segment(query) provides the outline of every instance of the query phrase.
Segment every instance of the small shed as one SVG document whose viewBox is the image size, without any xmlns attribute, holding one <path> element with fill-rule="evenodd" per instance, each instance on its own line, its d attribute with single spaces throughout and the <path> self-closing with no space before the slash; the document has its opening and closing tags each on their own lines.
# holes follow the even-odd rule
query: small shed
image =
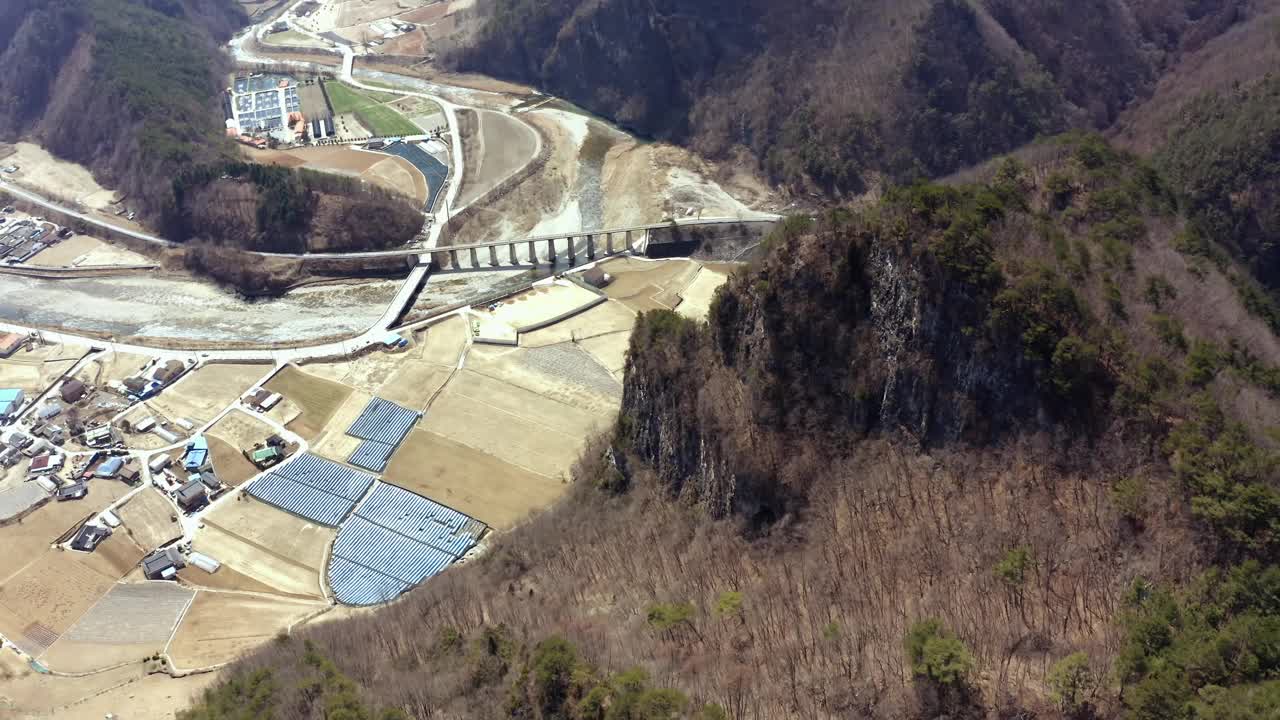
<svg viewBox="0 0 1280 720">
<path fill-rule="evenodd" d="M 278 463 L 282 460 L 284 456 L 280 447 L 272 445 L 255 450 L 251 453 L 250 458 L 253 463 L 260 468 L 264 468 Z"/>
<path fill-rule="evenodd" d="M 118 476 L 121 480 L 131 485 L 140 481 L 141 476 L 141 472 L 139 467 L 131 462 L 121 467 Z"/>
<path fill-rule="evenodd" d="M 161 453 L 153 457 L 148 464 L 148 466 L 152 472 L 158 472 L 169 466 L 172 460 L 169 455 Z"/>
<path fill-rule="evenodd" d="M 69 403 L 74 403 L 80 400 L 84 395 L 86 391 L 86 386 L 80 379 L 72 378 L 63 383 L 60 389 L 60 394 L 64 402 Z"/>
<path fill-rule="evenodd" d="M 188 558 L 191 565 L 196 567 L 210 574 L 215 573 L 220 567 L 222 563 L 211 557 L 198 552 L 192 552 Z"/>
<path fill-rule="evenodd" d="M 57 416 L 61 413 L 63 409 L 61 404 L 54 402 L 42 406 L 36 413 L 38 418 L 42 420 L 47 420 Z"/>
<path fill-rule="evenodd" d="M 155 418 L 149 416 L 132 425 L 133 432 L 138 433 L 144 433 L 149 431 L 156 427 L 156 422 Z"/>
<path fill-rule="evenodd" d="M 222 481 L 213 472 L 207 471 L 200 474 L 198 478 L 205 486 L 210 493 L 216 492 L 222 489 L 223 485 Z"/>
</svg>

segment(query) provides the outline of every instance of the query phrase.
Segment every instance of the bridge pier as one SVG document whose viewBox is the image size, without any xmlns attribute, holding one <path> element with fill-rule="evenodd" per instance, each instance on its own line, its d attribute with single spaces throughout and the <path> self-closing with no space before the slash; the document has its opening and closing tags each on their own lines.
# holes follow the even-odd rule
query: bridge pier
<svg viewBox="0 0 1280 720">
<path fill-rule="evenodd" d="M 568 245 L 569 261 L 569 267 L 575 267 L 577 263 L 577 255 L 573 235 L 567 238 Z"/>
<path fill-rule="evenodd" d="M 614 254 L 613 233 L 609 231 L 606 235 L 606 255 L 610 255 Z"/>
<path fill-rule="evenodd" d="M 632 231 L 628 230 L 625 233 L 625 246 L 628 252 L 634 250 L 633 244 Z"/>
<path fill-rule="evenodd" d="M 459 259 L 457 250 L 449 250 L 450 262 L 452 269 L 459 269 Z"/>
<path fill-rule="evenodd" d="M 479 267 L 480 263 L 479 261 L 477 249 L 473 247 L 469 249 L 470 251 L 470 255 L 471 267 L 474 268 Z"/>
<path fill-rule="evenodd" d="M 595 235 L 589 233 L 586 237 L 587 244 L 586 246 L 588 259 L 594 261 L 596 257 Z"/>
<path fill-rule="evenodd" d="M 515 242 L 508 245 L 509 255 L 509 260 L 512 265 L 517 265 L 518 261 Z"/>
<path fill-rule="evenodd" d="M 536 267 L 538 263 L 536 252 L 536 243 L 531 240 L 528 243 L 529 263 Z"/>
<path fill-rule="evenodd" d="M 491 245 L 489 247 L 489 257 L 490 265 L 495 267 L 499 265 L 497 250 L 497 246 Z"/>
<path fill-rule="evenodd" d="M 557 261 L 555 243 L 555 239 L 548 239 L 548 261 L 552 268 L 556 267 Z"/>
</svg>

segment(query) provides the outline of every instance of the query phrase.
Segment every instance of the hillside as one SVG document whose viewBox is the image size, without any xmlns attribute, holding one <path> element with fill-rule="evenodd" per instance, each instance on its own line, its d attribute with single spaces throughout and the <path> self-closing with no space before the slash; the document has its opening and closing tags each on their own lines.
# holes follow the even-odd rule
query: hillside
<svg viewBox="0 0 1280 720">
<path fill-rule="evenodd" d="M 407 243 L 423 226 L 420 212 L 398 197 L 365 188 L 347 179 L 271 168 L 252 169 L 240 162 L 233 143 L 225 137 L 219 98 L 232 66 L 218 46 L 246 21 L 241 7 L 229 0 L 198 2 L 187 0 L 21 0 L 0 6 L 0 64 L 24 71 L 0 74 L 0 140 L 32 139 L 59 157 L 87 166 L 102 184 L 121 191 L 149 225 L 173 240 L 201 240 L 223 248 L 302 252 L 314 247 L 327 250 L 376 249 Z M 197 265 L 226 280 L 236 275 L 207 261 Z M 371 217 L 386 218 L 376 233 L 368 221 Z"/>
<path fill-rule="evenodd" d="M 816 189 L 826 193 L 858 193 L 885 175 L 898 180 L 940 176 L 1067 127 L 1108 127 L 1126 107 L 1150 95 L 1162 75 L 1182 57 L 1233 26 L 1262 13 L 1266 3 L 1228 0 L 1182 3 L 1163 0 L 1104 0 L 1065 4 L 1056 0 L 860 0 L 851 3 L 828 0 L 681 3 L 674 0 L 494 0 L 483 7 L 488 19 L 474 39 L 445 60 L 451 66 L 534 84 L 645 135 L 682 142 L 711 157 L 725 159 L 746 147 L 769 178 L 797 190 Z"/>
<path fill-rule="evenodd" d="M 1040 142 L 955 184 L 900 187 L 873 206 L 790 220 L 768 243 L 763 257 L 731 278 L 702 324 L 660 310 L 643 315 L 630 345 L 622 412 L 615 429 L 584 452 L 569 500 L 505 537 L 481 560 L 450 571 L 386 609 L 302 630 L 239 662 L 186 718 L 542 718 L 1013 717 L 1260 718 L 1280 707 L 1280 569 L 1280 507 L 1275 434 L 1280 341 L 1263 320 L 1245 311 L 1226 272 L 1179 247 L 1189 227 L 1162 175 L 1093 135 Z"/>
</svg>

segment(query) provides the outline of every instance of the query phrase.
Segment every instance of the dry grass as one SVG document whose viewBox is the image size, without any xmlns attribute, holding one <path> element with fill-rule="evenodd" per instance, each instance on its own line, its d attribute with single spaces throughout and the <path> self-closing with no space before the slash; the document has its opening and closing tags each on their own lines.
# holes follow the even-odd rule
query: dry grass
<svg viewBox="0 0 1280 720">
<path fill-rule="evenodd" d="M 129 500 L 129 502 L 115 511 L 124 525 L 116 533 L 122 532 L 144 550 L 149 551 L 165 544 L 181 536 L 182 531 L 176 519 L 179 511 L 158 490 L 146 489 Z"/>
<path fill-rule="evenodd" d="M 273 638 L 291 623 L 322 609 L 324 605 L 274 598 L 265 598 L 219 592 L 201 591 L 196 597 L 169 645 L 167 651 L 177 665 L 186 668 L 206 667 L 227 662 Z"/>
<path fill-rule="evenodd" d="M 154 398 L 148 400 L 147 404 L 161 414 L 171 419 L 186 418 L 200 425 L 208 422 L 260 379 L 270 367 L 263 365 L 215 363 L 203 366 L 192 372 Z"/>
</svg>

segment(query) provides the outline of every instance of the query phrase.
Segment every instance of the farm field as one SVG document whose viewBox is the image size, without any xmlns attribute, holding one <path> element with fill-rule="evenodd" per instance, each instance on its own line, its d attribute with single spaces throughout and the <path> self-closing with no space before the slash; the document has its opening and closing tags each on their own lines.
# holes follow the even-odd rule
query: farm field
<svg viewBox="0 0 1280 720">
<path fill-rule="evenodd" d="M 273 428 L 255 417 L 240 410 L 233 410 L 221 419 L 207 433 L 214 470 L 221 480 L 236 487 L 258 474 L 259 470 L 243 455 L 242 451 L 252 449 L 256 443 L 262 443 L 275 432 Z"/>
<path fill-rule="evenodd" d="M 273 638 L 290 624 L 324 608 L 320 603 L 261 597 L 213 591 L 199 591 L 183 619 L 168 648 L 168 653 L 180 668 L 201 668 L 225 663 Z"/>
<path fill-rule="evenodd" d="M 518 329 L 540 324 L 579 310 L 584 310 L 600 302 L 600 296 L 572 283 L 562 281 L 548 285 L 541 285 L 499 302 L 495 310 L 476 310 L 480 314 L 489 314 L 493 319 Z"/>
<path fill-rule="evenodd" d="M 131 498 L 126 504 L 114 511 L 124 524 L 114 532 L 130 538 L 143 550 L 148 552 L 181 536 L 181 528 L 175 519 L 178 511 L 158 490 L 146 489 Z"/>
<path fill-rule="evenodd" d="M 637 312 L 615 299 L 591 308 L 568 319 L 539 330 L 523 334 L 520 339 L 520 346 L 526 348 L 539 347 L 568 342 L 578 342 L 586 339 L 623 331 L 629 332 L 634 326 Z"/>
<path fill-rule="evenodd" d="M 35 397 L 60 376 L 71 369 L 80 358 L 88 351 L 88 347 L 79 345 L 51 344 L 39 346 L 31 350 L 21 350 L 9 358 L 0 360 L 0 386 L 21 388 L 28 397 Z"/>
<path fill-rule="evenodd" d="M 480 109 L 477 113 L 478 127 L 475 148 L 465 167 L 463 185 L 458 200 L 459 206 L 469 204 L 479 199 L 507 178 L 533 160 L 537 152 L 538 138 L 535 131 L 518 118 L 506 114 Z"/>
<path fill-rule="evenodd" d="M 422 129 L 388 106 L 382 105 L 373 105 L 353 111 L 361 124 L 367 128 L 374 136 L 387 136 L 418 135 L 423 133 Z"/>
<path fill-rule="evenodd" d="M 76 373 L 76 377 L 88 384 L 102 386 L 114 381 L 118 382 L 129 376 L 135 375 L 151 362 L 153 358 L 146 355 L 110 351 L 95 357 Z"/>
<path fill-rule="evenodd" d="M 170 582 L 147 582 L 130 584 L 117 584 L 76 622 L 45 654 L 42 660 L 46 666 L 62 672 L 89 672 L 111 667 L 127 662 L 139 661 L 163 650 L 181 615 L 193 598 L 195 592 Z"/>
<path fill-rule="evenodd" d="M 477 357 L 477 362 L 458 373 L 432 405 L 430 410 L 419 424 L 419 428 L 493 455 L 509 463 L 549 478 L 558 479 L 565 476 L 588 436 L 612 422 L 611 414 L 600 410 L 606 402 L 597 399 L 595 412 L 547 397 L 537 392 L 485 374 L 487 367 Z"/>
<path fill-rule="evenodd" d="M 32 655 L 39 656 L 50 646 L 87 610 L 112 587 L 119 575 L 114 577 L 84 561 L 82 554 L 56 549 L 46 549 L 36 561 L 6 581 L 0 589 L 0 633 Z M 107 540 L 98 549 L 105 548 L 112 540 Z"/>
<path fill-rule="evenodd" d="M 244 391 L 255 384 L 269 369 L 263 365 L 214 363 L 198 368 L 146 403 L 157 412 L 170 419 L 185 418 L 200 426 L 209 422 L 224 408 L 235 401 Z"/>
<path fill-rule="evenodd" d="M 341 408 L 334 414 L 329 422 L 313 443 L 312 451 L 335 461 L 344 462 L 362 441 L 346 434 L 346 431 L 368 404 L 373 395 L 357 389 L 347 399 Z"/>
<path fill-rule="evenodd" d="M 711 302 L 716 292 L 728 279 L 728 275 L 703 266 L 697 273 L 693 280 L 681 294 L 682 299 L 677 308 L 677 312 L 682 316 L 697 321 L 707 320 Z"/>
<path fill-rule="evenodd" d="M 152 263 L 149 258 L 121 247 L 116 246 L 99 239 L 85 235 L 74 235 L 42 251 L 29 261 L 28 265 L 51 266 L 131 265 Z"/>
<path fill-rule="evenodd" d="M 342 145 L 291 149 L 287 150 L 261 150 L 240 146 L 241 152 L 258 163 L 292 167 L 300 167 L 361 178 L 385 188 L 414 198 L 420 203 L 425 203 L 428 196 L 427 181 L 418 170 L 402 158 Z"/>
<path fill-rule="evenodd" d="M 384 474 L 386 481 L 423 495 L 477 519 L 496 529 L 509 529 L 533 512 L 547 507 L 562 494 L 566 486 L 562 482 L 532 472 L 499 459 L 487 453 L 430 432 L 415 429 L 396 453 Z"/>
<path fill-rule="evenodd" d="M 314 440 L 352 392 L 352 388 L 309 374 L 293 365 L 285 367 L 265 385 L 266 389 L 280 394 L 289 400 L 298 410 L 298 415 L 287 422 L 286 426 L 292 431 L 309 440 Z"/>
<path fill-rule="evenodd" d="M 194 541 L 196 549 L 222 562 L 224 566 L 215 576 L 230 568 L 284 594 L 305 597 L 324 597 L 319 583 L 325 557 L 337 530 L 316 525 L 243 494 L 233 501 L 225 503 L 203 517 L 203 527 L 197 533 Z"/>
<path fill-rule="evenodd" d="M 324 83 L 325 91 L 329 98 L 334 114 L 348 113 L 353 112 L 396 100 L 400 96 L 392 93 L 368 90 L 357 88 L 338 81 L 328 81 Z"/>
<path fill-rule="evenodd" d="M 302 47 L 313 48 L 327 48 L 328 44 L 293 30 L 287 30 L 283 32 L 267 34 L 263 39 L 264 43 L 270 45 Z"/>
<path fill-rule="evenodd" d="M 619 258 L 603 262 L 600 267 L 615 277 L 614 281 L 602 290 L 609 296 L 640 312 L 655 309 L 674 309 L 679 303 L 679 296 L 693 280 L 700 266 L 692 261 L 674 260 L 658 262 L 637 260 L 633 258 Z"/>
<path fill-rule="evenodd" d="M 44 556 L 43 552 L 60 536 L 83 523 L 93 512 L 114 502 L 130 491 L 129 487 L 120 482 L 112 480 L 92 480 L 89 484 L 89 493 L 85 500 L 70 502 L 49 502 L 25 517 L 20 523 L 0 528 L 0 547 L 5 548 L 0 554 L 0 587 L 6 586 L 10 577 Z"/>
</svg>

